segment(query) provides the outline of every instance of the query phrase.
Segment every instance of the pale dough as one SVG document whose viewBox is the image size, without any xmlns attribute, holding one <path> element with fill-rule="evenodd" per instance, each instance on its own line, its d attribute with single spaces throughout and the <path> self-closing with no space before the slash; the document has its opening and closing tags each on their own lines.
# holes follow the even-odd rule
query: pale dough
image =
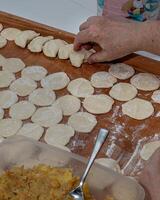
<svg viewBox="0 0 160 200">
<path fill-rule="evenodd" d="M 39 108 L 37 110 L 33 115 L 31 119 L 32 121 L 33 122 L 38 124 L 44 127 L 49 127 L 55 124 L 57 124 L 61 121 L 63 117 L 62 115 L 62 111 L 58 103 L 54 103 L 52 106 Z"/>
<path fill-rule="evenodd" d="M 138 98 L 134 98 L 136 99 L 133 99 L 127 102 L 122 105 L 122 110 L 123 114 L 127 115 L 132 118 L 139 120 L 142 120 L 147 118 L 151 116 L 154 112 L 154 108 L 150 102 L 146 100 Z"/>
<path fill-rule="evenodd" d="M 155 90 L 157 91 L 154 91 L 151 97 L 153 101 L 160 104 L 160 90 Z"/>
<path fill-rule="evenodd" d="M 0 48 L 2 48 L 6 46 L 7 44 L 7 40 L 2 36 L 0 36 Z"/>
<path fill-rule="evenodd" d="M 41 80 L 41 86 L 48 89 L 53 90 L 58 90 L 62 89 L 66 87 L 70 81 L 69 77 L 68 76 L 65 72 L 58 72 L 51 74 L 47 76 Z"/>
<path fill-rule="evenodd" d="M 25 67 L 25 63 L 19 58 L 9 58 L 5 59 L 5 61 L 2 67 L 3 67 L 3 70 L 5 70 L 9 71 L 13 73 L 16 73 L 20 71 Z"/>
<path fill-rule="evenodd" d="M 57 124 L 55 125 L 54 125 L 47 130 L 45 135 L 44 139 L 46 142 L 47 143 L 51 145 L 58 146 L 56 145 L 61 146 L 65 146 L 70 140 L 70 138 L 74 136 L 74 129 L 71 127 L 67 125 L 63 124 Z"/>
<path fill-rule="evenodd" d="M 82 65 L 85 58 L 85 54 L 83 50 L 79 51 L 75 51 L 73 50 L 70 54 L 69 56 L 70 60 L 70 61 L 72 65 L 73 66 L 78 68 Z"/>
<path fill-rule="evenodd" d="M 160 149 L 160 141 L 156 141 L 152 142 L 145 144 L 140 152 L 140 155 L 143 160 L 148 160 L 159 147 Z"/>
<path fill-rule="evenodd" d="M 3 26 L 0 22 L 0 31 L 2 31 L 3 27 Z"/>
<path fill-rule="evenodd" d="M 0 120 L 3 119 L 4 115 L 4 111 L 0 106 Z"/>
<path fill-rule="evenodd" d="M 56 147 L 62 150 L 69 152 L 71 152 L 71 151 L 68 147 L 60 145 L 56 145 L 58 144 L 54 145 Z"/>
<path fill-rule="evenodd" d="M 136 97 L 136 96 L 138 92 L 136 88 L 132 85 L 128 83 L 119 83 L 115 85 L 111 88 L 111 89 L 109 93 L 110 96 L 115 99 L 119 101 L 128 101 Z"/>
<path fill-rule="evenodd" d="M 117 78 L 116 78 L 107 72 L 103 71 L 98 72 L 94 73 L 91 77 L 91 83 L 93 87 L 98 88 L 109 88 L 113 86 L 117 81 Z"/>
<path fill-rule="evenodd" d="M 78 78 L 73 80 L 69 83 L 69 84 L 67 88 L 67 89 L 73 96 L 85 98 L 85 97 L 94 93 L 94 88 L 92 86 L 90 81 L 84 78 Z"/>
<path fill-rule="evenodd" d="M 18 131 L 17 135 L 22 135 L 33 139 L 38 140 L 42 137 L 44 130 L 44 128 L 37 124 L 33 123 L 26 123 L 26 125 L 25 123 L 19 131 Z"/>
<path fill-rule="evenodd" d="M 64 116 L 69 116 L 79 111 L 79 110 L 81 106 L 81 102 L 77 97 L 70 95 L 65 95 L 57 99 L 58 102 L 62 110 Z"/>
<path fill-rule="evenodd" d="M 39 81 L 45 77 L 47 73 L 47 71 L 44 67 L 36 65 L 32 65 L 34 66 L 29 66 L 23 69 L 21 73 L 22 78 L 23 77 L 26 77 L 36 81 Z"/>
<path fill-rule="evenodd" d="M 102 114 L 107 113 L 111 110 L 114 103 L 114 100 L 110 97 L 107 95 L 103 94 L 99 94 L 97 95 L 91 95 L 85 98 L 83 102 L 83 107 L 89 112 L 93 114 Z"/>
<path fill-rule="evenodd" d="M 16 80 L 10 85 L 10 89 L 20 96 L 26 96 L 30 94 L 31 92 L 37 88 L 37 83 L 31 79 L 27 78 L 20 78 Z"/>
<path fill-rule="evenodd" d="M 9 111 L 10 118 L 11 117 L 15 119 L 25 120 L 30 118 L 33 114 L 35 112 L 36 108 L 33 104 L 27 101 L 19 101 L 19 102 L 11 106 L 10 110 Z"/>
<path fill-rule="evenodd" d="M 95 116 L 89 113 L 85 112 L 78 112 L 76 113 L 75 113 L 69 117 L 68 122 L 68 123 L 74 130 L 78 132 L 87 133 L 91 132 L 96 125 L 97 123 L 97 121 Z"/>
<path fill-rule="evenodd" d="M 18 97 L 17 96 L 13 91 L 7 90 L 2 90 L 4 91 L 0 91 L 0 107 L 6 109 L 13 105 L 14 104 L 18 101 Z"/>
<path fill-rule="evenodd" d="M 53 40 L 53 36 L 49 36 L 43 37 L 44 36 L 39 36 L 35 38 L 28 44 L 28 49 L 32 52 L 36 52 L 37 53 L 42 51 L 43 46 L 46 42 L 51 40 L 52 38 Z"/>
<path fill-rule="evenodd" d="M 6 59 L 3 55 L 0 54 L 0 66 L 4 66 L 3 65 Z"/>
<path fill-rule="evenodd" d="M 55 102 L 56 96 L 55 92 L 44 88 L 39 88 L 35 90 L 29 95 L 29 101 L 34 104 L 38 106 L 48 106 L 52 104 L 53 104 L 54 100 Z"/>
<path fill-rule="evenodd" d="M 132 77 L 130 81 L 132 85 L 134 85 L 137 89 L 145 91 L 150 91 L 158 89 L 160 85 L 160 81 L 154 74 L 146 73 L 139 73 Z"/>
<path fill-rule="evenodd" d="M 4 119 L 0 120 L 0 136 L 4 137 L 8 137 L 13 135 L 16 134 L 21 127 L 22 125 L 22 121 L 20 120 L 9 118 Z"/>
<path fill-rule="evenodd" d="M 116 63 L 118 64 L 114 64 L 110 65 L 109 72 L 111 74 L 117 78 L 123 80 L 127 79 L 133 76 L 135 72 L 134 68 L 126 64 L 122 63 Z"/>
<path fill-rule="evenodd" d="M 0 71 L 0 88 L 7 87 L 11 84 L 11 82 L 15 80 L 15 75 L 12 73 L 8 71 Z"/>
<path fill-rule="evenodd" d="M 60 48 L 58 52 L 58 55 L 59 59 L 68 59 L 70 54 L 73 50 L 73 44 L 68 44 L 66 45 L 65 45 L 61 47 Z"/>
<path fill-rule="evenodd" d="M 96 159 L 95 162 L 103 166 L 111 169 L 115 171 L 120 173 L 121 171 L 120 167 L 116 160 L 109 158 L 98 158 L 100 159 Z"/>
<path fill-rule="evenodd" d="M 26 46 L 31 40 L 40 35 L 41 34 L 34 32 L 36 31 L 30 30 L 27 30 L 23 31 L 19 34 L 16 36 L 15 40 L 14 40 L 16 45 L 22 48 L 25 48 Z"/>
<path fill-rule="evenodd" d="M 6 39 L 10 41 L 16 40 L 15 39 L 21 32 L 22 31 L 16 28 L 8 27 L 10 28 L 6 28 L 2 30 L 1 35 Z"/>
</svg>

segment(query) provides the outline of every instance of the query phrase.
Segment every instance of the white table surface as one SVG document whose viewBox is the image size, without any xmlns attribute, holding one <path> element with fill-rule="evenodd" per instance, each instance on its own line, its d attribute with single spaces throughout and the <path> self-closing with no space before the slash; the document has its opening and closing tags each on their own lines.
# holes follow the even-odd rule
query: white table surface
<svg viewBox="0 0 160 200">
<path fill-rule="evenodd" d="M 26 18 L 51 26 L 62 29 L 63 30 L 74 33 L 78 33 L 79 25 L 83 22 L 90 16 L 96 15 L 97 11 L 97 7 L 96 0 L 0 0 L 0 10 L 3 11 L 7 12 Z M 160 56 L 158 56 L 145 52 L 139 52 L 139 54 L 155 59 L 160 61 Z"/>
</svg>

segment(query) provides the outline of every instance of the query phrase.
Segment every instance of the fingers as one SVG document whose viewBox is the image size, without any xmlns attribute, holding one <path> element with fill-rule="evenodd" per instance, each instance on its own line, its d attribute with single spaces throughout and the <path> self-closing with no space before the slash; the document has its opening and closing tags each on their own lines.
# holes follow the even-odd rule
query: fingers
<svg viewBox="0 0 160 200">
<path fill-rule="evenodd" d="M 103 51 L 99 51 L 91 55 L 88 59 L 88 63 L 90 64 L 99 62 L 103 62 L 107 60 L 106 53 L 106 52 L 102 50 Z"/>
</svg>

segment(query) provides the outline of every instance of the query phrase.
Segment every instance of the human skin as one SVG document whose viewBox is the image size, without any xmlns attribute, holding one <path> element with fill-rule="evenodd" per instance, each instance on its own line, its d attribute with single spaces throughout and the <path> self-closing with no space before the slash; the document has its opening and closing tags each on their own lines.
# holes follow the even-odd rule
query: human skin
<svg viewBox="0 0 160 200">
<path fill-rule="evenodd" d="M 97 50 L 97 46 L 101 48 L 88 58 L 88 62 L 91 64 L 97 62 L 111 61 L 116 59 L 121 58 L 132 53 L 136 51 L 146 51 L 160 55 L 160 21 L 156 20 L 154 21 L 138 22 L 127 20 L 118 19 L 105 16 L 92 16 L 85 22 L 80 26 L 80 31 L 75 38 L 74 45 L 74 49 L 78 51 L 83 47 L 88 47 L 93 48 Z"/>
</svg>

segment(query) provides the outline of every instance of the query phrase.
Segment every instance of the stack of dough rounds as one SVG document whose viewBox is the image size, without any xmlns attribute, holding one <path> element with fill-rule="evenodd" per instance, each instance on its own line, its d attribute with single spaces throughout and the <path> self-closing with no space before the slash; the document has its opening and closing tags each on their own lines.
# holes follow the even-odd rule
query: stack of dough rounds
<svg viewBox="0 0 160 200">
<path fill-rule="evenodd" d="M 70 55 L 70 54 L 73 50 L 73 44 L 68 44 L 66 45 L 62 45 L 64 46 L 60 47 L 58 54 L 59 59 L 68 59 Z"/>
<path fill-rule="evenodd" d="M 5 59 L 5 61 L 2 67 L 3 67 L 3 70 L 5 70 L 9 71 L 13 73 L 16 73 L 22 70 L 25 66 L 24 62 L 19 58 L 9 58 Z"/>
<path fill-rule="evenodd" d="M 18 101 L 18 97 L 17 96 L 13 91 L 7 90 L 2 90 L 4 91 L 0 91 L 0 107 L 6 109 L 13 105 L 14 104 Z"/>
<path fill-rule="evenodd" d="M 112 108 L 113 103 L 114 105 L 114 100 L 110 97 L 108 95 L 102 94 L 98 94 L 100 95 L 91 95 L 85 98 L 83 104 L 84 108 L 89 112 L 95 114 L 101 114 L 108 113 Z"/>
<path fill-rule="evenodd" d="M 151 97 L 153 101 L 160 104 L 160 90 L 155 90 L 157 91 L 154 91 Z"/>
<path fill-rule="evenodd" d="M 0 35 L 0 48 L 2 48 L 6 46 L 7 45 L 7 41 L 4 37 Z"/>
<path fill-rule="evenodd" d="M 3 119 L 4 115 L 4 111 L 0 106 L 0 120 Z"/>
<path fill-rule="evenodd" d="M 10 28 L 6 28 L 2 30 L 1 35 L 6 39 L 10 41 L 16 40 L 15 39 L 21 32 L 22 31 L 16 28 L 8 27 Z"/>
<path fill-rule="evenodd" d="M 115 171 L 120 173 L 121 171 L 120 167 L 116 161 L 112 159 L 108 158 L 98 158 L 100 159 L 96 159 L 95 162 L 103 166 L 111 169 Z"/>
<path fill-rule="evenodd" d="M 12 73 L 8 71 L 0 71 L 0 88 L 4 88 L 9 86 L 11 83 L 12 82 L 15 80 L 15 75 Z"/>
</svg>

